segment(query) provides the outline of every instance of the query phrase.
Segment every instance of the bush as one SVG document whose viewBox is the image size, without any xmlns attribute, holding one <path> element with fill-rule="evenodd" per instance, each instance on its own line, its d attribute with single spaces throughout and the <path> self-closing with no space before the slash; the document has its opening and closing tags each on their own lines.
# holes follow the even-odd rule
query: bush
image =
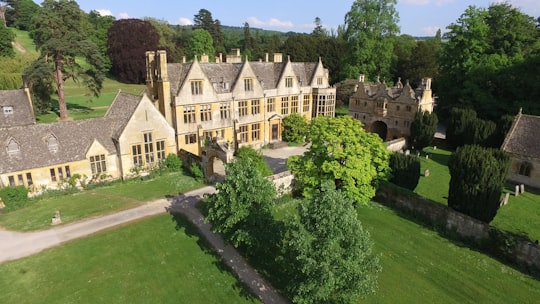
<svg viewBox="0 0 540 304">
<path fill-rule="evenodd" d="M 304 116 L 297 113 L 292 113 L 283 119 L 283 126 L 284 128 L 282 136 L 283 140 L 287 142 L 298 143 L 304 143 L 305 139 L 308 132 L 308 125 L 307 120 Z"/>
<path fill-rule="evenodd" d="M 204 181 L 204 174 L 200 165 L 196 163 L 192 163 L 191 167 L 190 168 L 190 172 L 193 177 L 199 181 Z"/>
<path fill-rule="evenodd" d="M 244 146 L 237 150 L 236 155 L 238 159 L 250 159 L 253 165 L 261 174 L 264 177 L 272 175 L 273 173 L 270 167 L 263 157 L 261 153 L 253 148 Z"/>
<path fill-rule="evenodd" d="M 426 111 L 422 112 L 417 112 L 413 121 L 410 128 L 410 135 L 409 140 L 411 145 L 415 147 L 416 149 L 421 150 L 425 147 L 430 145 L 433 140 L 435 134 L 437 130 L 438 119 L 436 113 L 430 113 Z"/>
<path fill-rule="evenodd" d="M 405 155 L 400 153 L 391 153 L 389 165 L 391 169 L 392 177 L 389 181 L 399 186 L 410 190 L 414 190 L 418 184 L 420 176 L 420 161 L 418 157 L 410 156 Z"/>
<path fill-rule="evenodd" d="M 0 190 L 0 197 L 6 206 L 6 210 L 12 211 L 24 207 L 29 200 L 28 195 L 28 190 L 23 186 L 18 186 L 14 187 L 5 187 Z"/>
<path fill-rule="evenodd" d="M 178 157 L 176 154 L 170 153 L 172 154 L 168 154 L 164 162 L 164 165 L 167 170 L 176 172 L 177 171 L 181 171 L 182 167 L 182 162 Z"/>
</svg>

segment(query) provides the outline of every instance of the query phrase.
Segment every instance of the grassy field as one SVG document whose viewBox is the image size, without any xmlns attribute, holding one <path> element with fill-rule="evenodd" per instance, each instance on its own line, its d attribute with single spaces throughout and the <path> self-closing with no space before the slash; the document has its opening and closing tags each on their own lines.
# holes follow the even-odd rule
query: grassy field
<svg viewBox="0 0 540 304">
<path fill-rule="evenodd" d="M 375 242 L 376 252 L 380 253 L 383 270 L 379 277 L 379 291 L 365 300 L 369 303 L 536 303 L 540 295 L 540 282 L 509 267 L 485 255 L 458 244 L 453 243 L 434 232 L 397 215 L 392 211 L 377 204 L 359 208 L 359 217 L 364 225 L 370 231 Z"/>
<path fill-rule="evenodd" d="M 110 213 L 117 211 L 134 207 L 145 203 L 150 200 L 160 198 L 166 195 L 176 195 L 198 188 L 203 185 L 192 178 L 179 173 L 167 173 L 148 180 L 131 180 L 127 182 L 117 182 L 110 185 L 72 194 L 39 199 L 34 203 L 25 208 L 0 215 L 0 226 L 10 230 L 28 231 L 49 228 L 51 223 L 51 218 L 56 210 L 60 211 L 63 223 L 68 223 L 93 216 Z"/>
<path fill-rule="evenodd" d="M 507 185 L 503 192 L 510 192 L 511 194 L 508 204 L 501 207 L 491 225 L 503 230 L 528 236 L 532 240 L 540 240 L 540 208 L 540 194 L 528 192 L 517 197 L 513 196 L 514 185 Z M 430 169 L 430 177 L 421 176 L 418 186 L 416 187 L 415 192 L 436 202 L 447 205 L 447 199 L 450 176 L 447 164 L 452 151 L 439 148 L 435 149 L 429 147 L 430 158 L 421 157 L 421 171 L 423 175 L 425 169 Z"/>
<path fill-rule="evenodd" d="M 192 303 L 257 303 L 257 300 L 247 293 L 225 266 L 209 249 L 205 242 L 198 237 L 189 223 L 183 219 L 169 215 L 163 215 L 140 221 L 118 229 L 100 233 L 91 237 L 71 242 L 30 257 L 0 265 L 0 303 Z"/>
</svg>

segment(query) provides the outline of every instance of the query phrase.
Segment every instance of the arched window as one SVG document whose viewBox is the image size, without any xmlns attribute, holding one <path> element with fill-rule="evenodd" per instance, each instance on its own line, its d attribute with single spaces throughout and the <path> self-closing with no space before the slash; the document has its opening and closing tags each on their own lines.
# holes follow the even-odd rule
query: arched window
<svg viewBox="0 0 540 304">
<path fill-rule="evenodd" d="M 519 169 L 519 175 L 521 175 L 525 176 L 530 177 L 531 170 L 532 168 L 532 164 L 526 161 L 525 161 L 521 163 Z"/>
</svg>

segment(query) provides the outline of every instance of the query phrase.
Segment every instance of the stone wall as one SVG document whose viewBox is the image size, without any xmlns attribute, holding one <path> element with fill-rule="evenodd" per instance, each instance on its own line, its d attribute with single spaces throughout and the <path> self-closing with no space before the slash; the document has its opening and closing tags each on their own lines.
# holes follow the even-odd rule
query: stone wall
<svg viewBox="0 0 540 304">
<path fill-rule="evenodd" d="M 406 139 L 402 137 L 403 138 L 400 138 L 386 142 L 387 151 L 388 150 L 392 152 L 396 152 L 401 151 L 406 148 Z"/>
<path fill-rule="evenodd" d="M 497 256 L 502 257 L 520 265 L 524 265 L 540 271 L 540 247 L 529 240 L 501 231 L 494 227 L 451 209 L 443 205 L 431 201 L 406 190 L 390 184 L 383 184 L 379 187 L 375 200 L 385 205 L 419 217 L 433 226 L 444 229 L 448 232 L 455 232 L 463 240 L 468 240 L 473 242 L 475 246 L 479 246 Z"/>
<path fill-rule="evenodd" d="M 270 176 L 268 176 L 267 179 L 273 182 L 280 196 L 284 193 L 289 193 L 292 189 L 292 184 L 294 177 L 291 172 L 292 171 L 286 171 Z"/>
</svg>

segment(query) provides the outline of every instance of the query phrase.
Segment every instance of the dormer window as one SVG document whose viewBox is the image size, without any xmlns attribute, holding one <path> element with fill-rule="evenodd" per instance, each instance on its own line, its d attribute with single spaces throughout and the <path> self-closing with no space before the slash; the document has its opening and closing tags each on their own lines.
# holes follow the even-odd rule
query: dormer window
<svg viewBox="0 0 540 304">
<path fill-rule="evenodd" d="M 3 111 L 4 115 L 9 115 L 13 114 L 13 107 L 11 106 L 3 106 L 2 109 L 3 107 Z"/>
<path fill-rule="evenodd" d="M 56 153 L 58 150 L 59 144 L 57 138 L 53 135 L 52 134 L 47 137 L 46 141 L 48 148 L 51 153 Z"/>
<path fill-rule="evenodd" d="M 12 155 L 17 154 L 20 152 L 20 147 L 18 143 L 12 138 L 8 143 L 7 148 L 8 155 Z"/>
<path fill-rule="evenodd" d="M 245 78 L 244 81 L 244 87 L 245 91 L 253 91 L 253 79 L 249 78 Z"/>
<path fill-rule="evenodd" d="M 294 87 L 293 86 L 293 77 L 286 77 L 285 80 L 285 87 L 290 88 Z"/>
<path fill-rule="evenodd" d="M 203 84 L 202 80 L 195 80 L 191 81 L 191 91 L 192 95 L 202 95 L 203 93 Z"/>
</svg>

